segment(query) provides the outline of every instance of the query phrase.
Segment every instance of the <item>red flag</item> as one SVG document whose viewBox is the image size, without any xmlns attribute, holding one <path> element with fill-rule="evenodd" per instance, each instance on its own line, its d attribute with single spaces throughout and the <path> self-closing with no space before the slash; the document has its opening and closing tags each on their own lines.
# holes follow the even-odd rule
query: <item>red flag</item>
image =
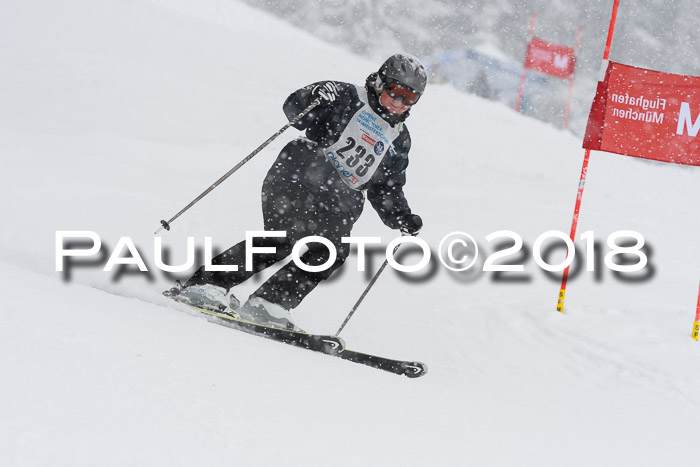
<svg viewBox="0 0 700 467">
<path fill-rule="evenodd" d="M 525 63 L 526 68 L 560 78 L 568 78 L 574 73 L 575 65 L 575 53 L 573 48 L 563 46 L 551 43 L 535 37 L 534 36 L 528 45 Z"/>
<path fill-rule="evenodd" d="M 700 166 L 700 139 L 697 135 L 700 130 L 700 77 L 676 75 L 609 62 L 604 81 L 598 83 L 597 92 L 591 108 L 583 146 L 584 148 L 679 164 Z"/>
</svg>

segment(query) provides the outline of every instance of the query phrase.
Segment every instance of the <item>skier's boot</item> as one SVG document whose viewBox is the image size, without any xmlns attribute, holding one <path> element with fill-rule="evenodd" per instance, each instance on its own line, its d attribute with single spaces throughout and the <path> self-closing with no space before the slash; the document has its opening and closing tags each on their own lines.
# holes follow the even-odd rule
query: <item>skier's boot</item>
<svg viewBox="0 0 700 467">
<path fill-rule="evenodd" d="M 203 284 L 184 286 L 178 281 L 176 286 L 165 292 L 163 294 L 179 302 L 198 308 L 221 313 L 237 318 L 235 311 L 240 305 L 239 300 L 234 296 L 227 297 L 227 292 L 225 288 L 209 284 Z"/>
<path fill-rule="evenodd" d="M 238 311 L 241 320 L 265 326 L 292 331 L 300 332 L 304 332 L 301 328 L 297 327 L 292 320 L 291 313 L 280 305 L 268 301 L 262 298 L 252 296 Z"/>
</svg>

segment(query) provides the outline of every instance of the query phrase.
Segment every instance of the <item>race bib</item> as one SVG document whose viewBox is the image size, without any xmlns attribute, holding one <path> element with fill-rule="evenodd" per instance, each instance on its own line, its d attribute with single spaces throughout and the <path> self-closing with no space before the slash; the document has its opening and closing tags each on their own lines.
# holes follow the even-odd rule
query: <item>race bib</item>
<svg viewBox="0 0 700 467">
<path fill-rule="evenodd" d="M 385 156 L 393 146 L 392 142 L 400 135 L 398 129 L 393 127 L 372 110 L 368 102 L 366 90 L 360 87 L 356 87 L 360 99 L 365 105 L 355 113 L 337 142 L 325 150 L 326 156 L 343 180 L 351 189 L 360 190 L 363 185 L 369 181 Z"/>
</svg>

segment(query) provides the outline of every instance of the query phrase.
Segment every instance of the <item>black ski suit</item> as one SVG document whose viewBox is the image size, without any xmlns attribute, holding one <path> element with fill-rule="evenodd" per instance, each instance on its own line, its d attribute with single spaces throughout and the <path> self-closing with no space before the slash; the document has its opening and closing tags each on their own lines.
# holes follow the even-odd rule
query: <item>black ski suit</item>
<svg viewBox="0 0 700 467">
<path fill-rule="evenodd" d="M 295 308 L 316 285 L 343 264 L 349 253 L 349 245 L 341 243 L 341 238 L 349 236 L 363 209 L 365 194 L 384 223 L 395 230 L 411 212 L 402 190 L 411 142 L 408 130 L 403 123 L 409 112 L 399 116 L 388 113 L 378 103 L 378 96 L 369 84 L 362 88 L 348 83 L 334 82 L 341 91 L 335 102 L 317 107 L 294 125 L 297 129 L 305 130 L 306 138 L 296 139 L 285 146 L 268 172 L 262 186 L 262 205 L 265 230 L 287 231 L 284 238 L 266 237 L 253 240 L 253 246 L 276 246 L 276 254 L 255 254 L 253 271 L 245 271 L 245 240 L 212 259 L 213 265 L 238 265 L 237 272 L 209 272 L 200 267 L 186 285 L 209 283 L 229 289 L 243 282 L 256 273 L 289 256 L 295 243 L 306 236 L 322 236 L 336 245 L 337 258 L 330 268 L 320 272 L 308 272 L 299 268 L 291 261 L 260 286 L 254 295 L 289 309 Z M 313 101 L 311 93 L 316 83 L 298 90 L 288 97 L 282 107 L 290 121 Z M 309 249 L 300 258 L 308 266 L 319 266 L 329 259 L 328 249 L 320 243 L 308 243 Z M 368 83 L 377 76 L 370 75 Z"/>
</svg>

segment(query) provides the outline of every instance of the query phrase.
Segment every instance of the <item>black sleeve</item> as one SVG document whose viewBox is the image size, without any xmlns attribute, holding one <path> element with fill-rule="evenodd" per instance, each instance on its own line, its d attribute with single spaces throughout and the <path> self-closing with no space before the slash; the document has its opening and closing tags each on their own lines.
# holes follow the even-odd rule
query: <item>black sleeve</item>
<svg viewBox="0 0 700 467">
<path fill-rule="evenodd" d="M 397 154 L 389 156 L 395 161 L 387 167 L 385 177 L 382 183 L 375 185 L 368 189 L 367 197 L 385 225 L 392 229 L 399 229 L 399 219 L 412 212 L 403 193 L 403 187 L 406 182 L 406 169 L 408 165 L 408 154 L 411 144 L 410 135 L 405 127 L 403 131 L 393 143 Z"/>
</svg>

